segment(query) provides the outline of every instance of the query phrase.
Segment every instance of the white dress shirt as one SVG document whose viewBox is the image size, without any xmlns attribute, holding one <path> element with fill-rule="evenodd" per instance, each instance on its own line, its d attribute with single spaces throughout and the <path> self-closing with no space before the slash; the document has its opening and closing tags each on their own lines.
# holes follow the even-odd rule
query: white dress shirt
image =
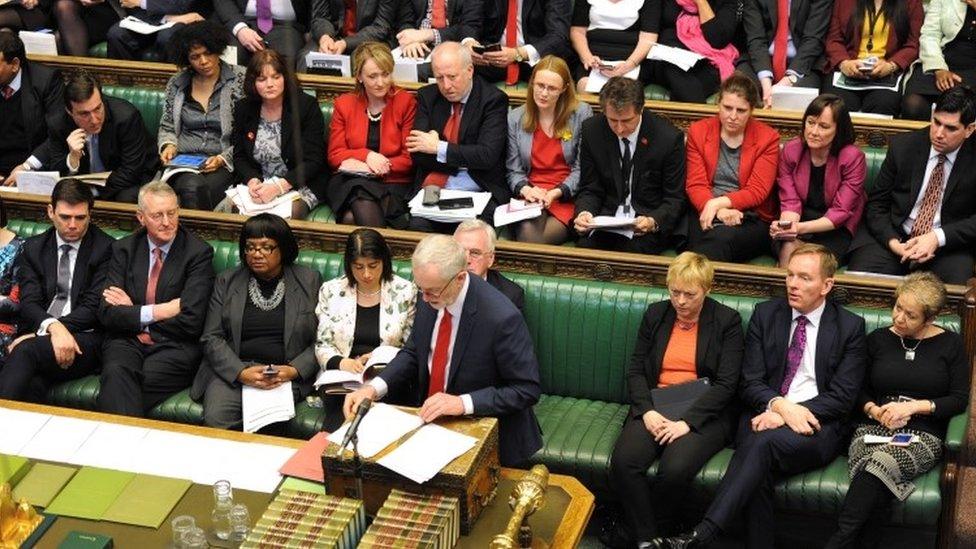
<svg viewBox="0 0 976 549">
<path fill-rule="evenodd" d="M 819 391 L 817 385 L 815 364 L 818 333 L 826 303 L 825 300 L 817 309 L 805 315 L 808 321 L 806 327 L 806 342 L 800 365 L 790 385 L 786 398 L 793 403 L 801 403 L 817 396 Z M 793 309 L 790 336 L 791 342 L 797 326 L 797 318 L 803 314 Z"/>
<path fill-rule="evenodd" d="M 271 17 L 275 21 L 295 21 L 297 18 L 294 8 L 290 0 L 270 0 Z M 244 16 L 250 18 L 256 18 L 256 0 L 248 0 L 244 12 Z M 233 27 L 232 32 L 235 36 L 242 29 L 248 27 L 247 23 L 241 22 Z M 221 1 L 233 1 L 231 0 L 218 0 Z"/>
<path fill-rule="evenodd" d="M 149 249 L 149 262 L 147 274 L 151 273 L 154 261 L 154 257 L 153 250 L 159 247 L 162 251 L 161 260 L 164 264 L 169 255 L 169 252 L 172 245 L 173 241 L 168 242 L 165 244 L 158 246 L 153 243 L 151 239 L 147 238 Z M 143 329 L 156 322 L 153 317 L 153 310 L 154 304 L 147 304 L 140 307 L 140 324 Z M 134 296 L 129 296 L 130 300 Z"/>
<path fill-rule="evenodd" d="M 928 160 L 920 189 L 914 205 L 908 217 L 903 224 L 902 228 L 905 234 L 910 234 L 916 220 L 918 216 L 920 207 L 928 187 L 931 174 L 938 162 L 939 153 L 930 147 Z M 943 201 L 945 197 L 943 192 L 942 199 L 937 207 L 932 224 L 932 228 L 935 232 L 938 240 L 938 245 L 941 247 L 945 245 L 945 234 L 941 226 L 941 210 Z M 959 152 L 959 147 L 955 150 L 945 154 L 947 158 L 944 168 L 944 173 L 943 184 L 945 187 L 948 181 L 957 156 Z"/>
</svg>

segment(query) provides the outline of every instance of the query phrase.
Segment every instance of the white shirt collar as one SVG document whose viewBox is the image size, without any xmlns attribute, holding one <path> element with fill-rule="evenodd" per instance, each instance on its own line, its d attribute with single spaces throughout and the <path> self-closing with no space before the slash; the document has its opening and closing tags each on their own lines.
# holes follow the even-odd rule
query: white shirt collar
<svg viewBox="0 0 976 549">
<path fill-rule="evenodd" d="M 642 123 L 642 114 L 637 125 L 635 131 L 626 137 L 629 141 L 632 148 L 633 146 L 636 151 L 636 145 L 638 137 Z M 622 138 L 618 138 L 618 142 L 622 143 Z"/>
<path fill-rule="evenodd" d="M 147 241 L 149 246 L 150 258 L 154 249 L 159 248 L 162 250 L 164 260 L 168 255 L 173 242 L 172 240 L 162 245 L 157 246 L 147 235 Z"/>
<path fill-rule="evenodd" d="M 953 164 L 961 148 L 961 145 L 960 147 L 951 152 L 945 154 L 947 158 L 947 161 L 950 165 Z M 928 159 L 931 160 L 935 159 L 940 153 L 935 150 L 931 145 L 929 154 Z"/>
<path fill-rule="evenodd" d="M 451 313 L 452 317 L 459 317 L 463 310 L 464 303 L 469 286 L 471 276 L 477 276 L 467 271 L 467 276 L 466 276 L 456 299 L 451 305 L 447 306 L 447 311 Z"/>
<path fill-rule="evenodd" d="M 56 238 L 57 248 L 60 252 L 62 246 L 66 244 L 72 247 L 76 252 L 80 247 L 80 243 L 83 238 L 77 241 L 73 242 L 68 242 L 63 239 L 57 232 L 55 232 Z"/>
<path fill-rule="evenodd" d="M 8 85 L 16 92 L 20 90 L 22 83 L 22 69 L 16 73 L 14 77 Z"/>
<path fill-rule="evenodd" d="M 819 326 L 822 315 L 825 309 L 826 299 L 825 299 L 818 308 L 805 315 L 794 309 L 792 309 L 792 320 L 795 321 L 800 316 L 804 316 L 807 318 L 809 325 L 815 328 Z"/>
</svg>

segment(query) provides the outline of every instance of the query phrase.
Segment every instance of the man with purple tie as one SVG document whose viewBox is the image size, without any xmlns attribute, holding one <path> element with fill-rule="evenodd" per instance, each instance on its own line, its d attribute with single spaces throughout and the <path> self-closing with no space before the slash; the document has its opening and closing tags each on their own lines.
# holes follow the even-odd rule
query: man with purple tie
<svg viewBox="0 0 976 549">
<path fill-rule="evenodd" d="M 848 432 L 848 421 L 861 385 L 865 369 L 865 324 L 864 319 L 825 299 L 832 288 L 838 262 L 827 248 L 814 244 L 804 244 L 791 253 L 786 276 L 787 300 L 777 299 L 758 304 L 750 319 L 743 362 L 740 396 L 747 409 L 740 422 L 735 454 L 704 518 L 692 532 L 673 537 L 653 540 L 652 547 L 664 548 L 709 547 L 741 517 L 746 522 L 747 548 L 774 548 L 773 485 L 780 478 L 825 466 L 841 452 Z"/>
<path fill-rule="evenodd" d="M 218 21 L 225 26 L 235 37 L 239 64 L 246 65 L 250 59 L 252 53 L 268 48 L 274 49 L 283 55 L 294 69 L 299 50 L 304 47 L 307 25 L 311 18 L 310 0 L 221 0 L 214 3 L 215 14 Z"/>
</svg>

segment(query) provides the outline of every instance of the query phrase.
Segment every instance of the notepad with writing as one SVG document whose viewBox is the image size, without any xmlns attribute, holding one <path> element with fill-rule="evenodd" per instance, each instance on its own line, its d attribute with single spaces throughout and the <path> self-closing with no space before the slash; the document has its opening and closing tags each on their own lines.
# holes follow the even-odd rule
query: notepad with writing
<svg viewBox="0 0 976 549">
<path fill-rule="evenodd" d="M 670 420 L 675 421 L 679 420 L 698 399 L 709 390 L 711 386 L 708 378 L 701 378 L 689 382 L 652 389 L 651 394 L 655 411 Z"/>
</svg>

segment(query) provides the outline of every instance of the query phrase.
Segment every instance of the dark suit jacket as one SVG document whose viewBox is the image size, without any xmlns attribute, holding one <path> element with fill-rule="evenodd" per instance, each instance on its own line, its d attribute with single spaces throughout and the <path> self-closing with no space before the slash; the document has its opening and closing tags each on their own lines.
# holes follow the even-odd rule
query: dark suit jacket
<svg viewBox="0 0 976 549">
<path fill-rule="evenodd" d="M 149 136 L 140 113 L 132 104 L 124 100 L 102 95 L 106 117 L 99 135 L 99 155 L 105 169 L 112 172 L 100 194 L 99 199 L 112 200 L 119 191 L 141 185 L 152 180 L 159 166 L 159 157 L 155 150 L 155 140 Z M 68 175 L 67 157 L 69 152 L 65 138 L 78 127 L 62 106 L 48 119 L 50 160 L 48 166 L 64 175 Z M 79 174 L 91 173 L 90 156 L 86 153 L 80 158 Z"/>
<path fill-rule="evenodd" d="M 522 287 L 505 277 L 499 271 L 490 268 L 486 274 L 486 279 L 489 284 L 507 297 L 521 313 L 524 308 L 524 291 Z"/>
<path fill-rule="evenodd" d="M 63 94 L 63 81 L 60 71 L 35 62 L 28 62 L 22 67 L 21 94 L 22 114 L 32 155 L 38 158 L 42 164 L 47 164 L 50 160 L 50 152 L 47 145 L 48 130 L 47 119 L 47 113 L 63 112 L 64 107 Z"/>
<path fill-rule="evenodd" d="M 906 238 L 901 226 L 906 220 L 919 197 L 930 149 L 929 130 L 925 128 L 893 137 L 890 141 L 887 155 L 869 192 L 863 221 L 871 234 L 886 251 L 888 241 L 893 238 L 901 240 Z M 976 140 L 970 138 L 964 142 L 960 149 L 944 189 L 941 212 L 941 225 L 946 237 L 945 251 L 964 250 L 972 251 L 976 243 L 976 187 L 971 179 L 976 166 Z"/>
<path fill-rule="evenodd" d="M 496 204 L 507 203 L 511 195 L 506 180 L 504 165 L 507 142 L 507 118 L 508 104 L 507 95 L 475 74 L 472 83 L 472 89 L 461 115 L 458 143 L 447 145 L 447 163 L 439 163 L 435 154 L 417 153 L 412 154 L 416 168 L 416 180 L 420 186 L 425 177 L 432 171 L 455 175 L 460 168 L 466 168 L 470 176 L 487 192 L 491 192 Z M 451 113 L 451 105 L 441 94 L 435 83 L 420 88 L 416 95 L 418 103 L 413 129 L 423 131 L 435 130 L 441 135 Z"/>
<path fill-rule="evenodd" d="M 50 228 L 44 232 L 27 239 L 17 259 L 20 289 L 20 313 L 19 330 L 24 333 L 36 332 L 42 321 L 52 317 L 46 312 L 57 293 L 57 271 L 60 254 L 58 248 L 55 228 Z M 58 319 L 72 333 L 101 329 L 97 319 L 97 314 L 114 239 L 92 223 L 80 243 L 72 276 L 70 295 L 72 307 L 70 313 Z"/>
<path fill-rule="evenodd" d="M 239 23 L 246 22 L 244 16 L 248 0 L 213 0 L 214 8 L 217 21 L 225 26 L 230 32 Z M 293 24 L 300 30 L 305 30 L 309 19 L 310 9 L 310 0 L 290 0 L 296 15 L 296 19 Z"/>
<path fill-rule="evenodd" d="M 317 46 L 319 39 L 324 35 L 345 39 L 347 46 L 346 53 L 350 54 L 362 43 L 368 41 L 390 42 L 393 38 L 398 5 L 396 0 L 356 0 L 356 33 L 346 37 L 342 32 L 345 10 L 345 0 L 312 0 L 311 10 L 311 33 L 314 46 Z"/>
<path fill-rule="evenodd" d="M 525 43 L 533 46 L 542 58 L 550 54 L 565 58 L 570 55 L 569 29 L 572 8 L 569 0 L 523 0 L 521 26 Z M 508 0 L 485 0 L 484 9 L 485 26 L 483 30 L 481 43 L 488 44 L 500 42 L 505 43 L 504 32 L 508 16 Z"/>
<path fill-rule="evenodd" d="M 803 75 L 807 75 L 816 68 L 818 60 L 823 52 L 824 42 L 831 14 L 832 0 L 791 0 L 791 7 L 789 17 L 790 34 L 797 54 L 787 62 L 787 68 Z M 763 70 L 772 70 L 769 48 L 774 41 L 777 17 L 777 0 L 745 0 L 742 17 L 742 23 L 745 33 L 749 58 L 753 68 L 757 73 Z"/>
<path fill-rule="evenodd" d="M 857 59 L 861 41 L 862 28 L 853 29 L 853 33 L 849 34 L 850 21 L 854 16 L 857 5 L 857 0 L 836 0 L 833 6 L 829 29 L 825 41 L 825 62 L 822 68 L 825 73 L 837 70 L 842 60 Z M 884 59 L 894 63 L 902 70 L 906 70 L 918 59 L 920 30 L 924 19 L 924 9 L 920 0 L 905 0 L 908 22 L 907 35 L 899 36 L 900 30 L 890 22 L 885 22 L 888 26 L 888 39 L 885 46 Z"/>
<path fill-rule="evenodd" d="M 684 209 L 686 201 L 684 189 L 686 172 L 684 134 L 665 119 L 644 109 L 633 164 L 632 206 L 637 215 L 653 217 L 662 233 L 671 234 Z M 586 211 L 596 215 L 613 215 L 624 199 L 626 186 L 620 167 L 621 155 L 618 138 L 610 128 L 603 114 L 597 114 L 583 122 L 580 150 L 580 177 L 579 190 L 575 200 L 576 214 Z"/>
<path fill-rule="evenodd" d="M 815 351 L 815 371 L 818 393 L 816 397 L 801 403 L 813 413 L 823 426 L 827 421 L 845 425 L 858 396 L 866 368 L 865 322 L 863 318 L 828 300 L 820 322 Z M 741 396 L 744 403 L 751 411 L 763 411 L 771 399 L 779 395 L 779 389 L 785 376 L 786 359 L 792 324 L 792 309 L 784 298 L 758 303 L 751 317 L 746 338 L 746 350 L 742 366 Z"/>
<path fill-rule="evenodd" d="M 442 41 L 459 41 L 470 36 L 480 41 L 482 37 L 484 15 L 483 0 L 447 0 L 447 26 L 438 30 Z M 398 23 L 395 34 L 401 30 L 410 29 L 419 29 L 427 10 L 428 0 L 399 0 Z"/>
<path fill-rule="evenodd" d="M 710 378 L 711 388 L 693 404 L 682 418 L 694 430 L 700 430 L 703 425 L 714 420 L 722 420 L 729 435 L 738 416 L 734 401 L 739 380 L 743 351 L 742 321 L 738 312 L 710 298 L 706 298 L 699 319 L 696 352 L 696 371 L 699 378 Z M 631 415 L 637 419 L 648 411 L 655 409 L 651 391 L 657 387 L 665 355 L 676 319 L 676 312 L 670 301 L 662 301 L 650 305 L 645 312 L 627 374 L 627 384 L 631 402 Z"/>
<path fill-rule="evenodd" d="M 541 394 L 538 365 L 531 338 L 524 320 L 512 303 L 479 277 L 468 275 L 469 285 L 449 366 L 447 393 L 455 395 L 470 394 L 476 415 L 499 417 L 500 430 L 500 460 L 503 465 L 518 465 L 533 455 L 542 445 L 541 432 L 532 408 Z M 425 399 L 429 382 L 428 360 L 437 311 L 421 300 L 417 304 L 417 310 L 413 330 L 404 348 L 379 375 L 392 390 L 414 384 L 417 389 L 413 405 L 420 405 Z"/>
<path fill-rule="evenodd" d="M 191 388 L 191 398 L 200 400 L 211 380 L 216 376 L 232 386 L 239 386 L 237 379 L 242 370 L 255 364 L 244 362 L 239 358 L 244 310 L 248 299 L 248 285 L 250 278 L 250 269 L 243 266 L 225 271 L 217 276 L 211 298 L 201 341 L 204 349 L 204 359 Z M 300 393 L 303 397 L 310 392 L 319 370 L 314 351 L 318 323 L 315 310 L 322 279 L 319 273 L 301 265 L 284 266 L 283 275 L 285 286 L 285 322 L 283 328 L 287 363 L 298 370 L 300 376 L 293 384 L 300 386 Z"/>
<path fill-rule="evenodd" d="M 326 153 L 325 148 L 324 121 L 316 99 L 300 91 L 291 90 L 286 97 L 282 117 L 281 154 L 288 170 L 284 178 L 296 189 L 308 186 L 324 200 L 324 186 L 319 183 L 325 170 Z M 244 98 L 235 105 L 232 139 L 234 150 L 234 165 L 238 183 L 246 184 L 251 178 L 263 179 L 261 167 L 254 158 L 254 146 L 260 120 L 260 103 Z M 297 96 L 297 111 L 293 112 L 292 96 Z M 293 127 L 296 120 L 300 123 L 298 128 Z M 301 137 L 296 141 L 295 136 Z"/>
<path fill-rule="evenodd" d="M 174 342 L 184 345 L 197 345 L 202 332 L 208 304 L 214 281 L 213 250 L 206 242 L 180 226 L 168 254 L 165 258 L 156 291 L 156 304 L 180 298 L 180 313 L 175 317 L 149 325 L 148 332 L 156 343 Z M 140 331 L 140 307 L 144 305 L 149 268 L 149 249 L 147 231 L 143 228 L 113 243 L 112 254 L 105 281 L 105 287 L 116 286 L 125 291 L 134 304 L 129 306 L 109 306 L 103 298 L 100 303 L 99 318 L 109 337 L 135 337 Z"/>
</svg>

